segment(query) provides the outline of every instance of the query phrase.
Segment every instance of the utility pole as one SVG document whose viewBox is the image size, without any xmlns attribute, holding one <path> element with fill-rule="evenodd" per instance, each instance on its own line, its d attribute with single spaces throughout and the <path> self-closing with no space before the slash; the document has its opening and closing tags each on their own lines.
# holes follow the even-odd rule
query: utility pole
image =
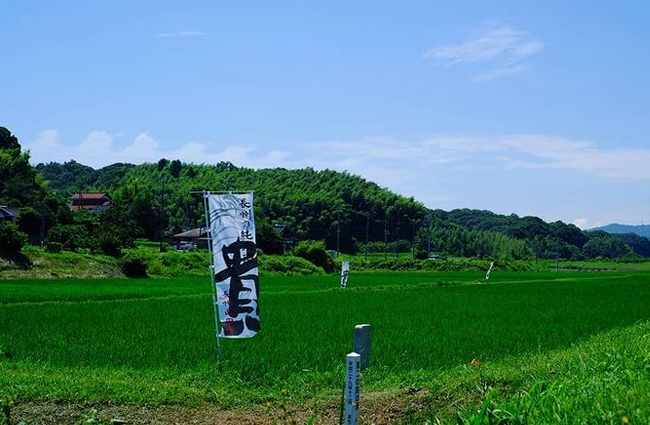
<svg viewBox="0 0 650 425">
<path fill-rule="evenodd" d="M 387 219 L 385 216 L 384 223 L 384 240 L 385 244 L 384 251 L 384 259 L 387 260 L 387 237 L 388 233 L 387 224 Z"/>
<path fill-rule="evenodd" d="M 414 221 L 412 221 L 412 242 L 411 240 L 412 259 L 415 260 L 415 249 L 416 231 L 415 233 L 416 222 Z"/>
<path fill-rule="evenodd" d="M 40 218 L 40 244 L 42 245 L 44 244 L 45 234 L 45 230 L 46 212 L 45 207 L 46 209 L 45 201 L 43 200 L 41 205 Z"/>
<path fill-rule="evenodd" d="M 336 249 L 336 254 L 337 258 L 339 256 L 340 236 L 340 203 L 339 205 L 337 215 L 337 230 Z"/>
<path fill-rule="evenodd" d="M 161 176 L 162 186 L 159 205 L 160 205 L 160 209 L 159 213 L 160 217 L 159 224 L 159 235 L 160 239 L 159 246 L 159 252 L 163 252 L 163 244 L 164 236 L 163 238 L 164 230 L 164 204 L 165 184 L 165 180 L 163 176 Z"/>
<path fill-rule="evenodd" d="M 367 261 L 368 257 L 368 247 L 369 227 L 369 213 L 366 213 L 366 222 L 367 220 L 366 227 L 365 246 L 365 261 Z"/>
<path fill-rule="evenodd" d="M 400 231 L 400 219 L 398 215 L 396 232 L 395 242 L 396 240 L 395 249 L 395 258 L 398 259 L 399 257 L 399 251 Z"/>
<path fill-rule="evenodd" d="M 366 218 L 366 224 L 365 245 L 365 261 L 367 261 L 368 257 L 368 248 L 369 228 L 369 221 L 370 213 L 367 212 L 357 211 L 357 214 L 364 215 Z"/>
</svg>

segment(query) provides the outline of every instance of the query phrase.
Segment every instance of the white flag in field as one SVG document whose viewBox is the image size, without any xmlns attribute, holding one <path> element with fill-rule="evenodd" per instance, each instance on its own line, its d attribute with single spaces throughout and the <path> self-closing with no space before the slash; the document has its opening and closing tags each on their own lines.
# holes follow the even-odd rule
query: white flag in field
<svg viewBox="0 0 650 425">
<path fill-rule="evenodd" d="M 256 240 L 253 207 L 253 193 L 239 194 L 212 194 L 206 193 L 208 203 L 210 235 L 212 242 L 212 250 L 216 291 L 216 298 L 221 326 L 220 337 L 231 338 L 245 338 L 255 336 L 260 329 L 258 300 L 259 292 L 258 266 L 256 251 Z"/>
<path fill-rule="evenodd" d="M 342 261 L 341 278 L 341 288 L 345 288 L 347 285 L 349 274 L 349 261 Z"/>
<path fill-rule="evenodd" d="M 485 277 L 486 280 L 489 280 L 491 272 L 493 268 L 494 264 L 493 260 L 490 264 L 490 265 Z"/>
</svg>

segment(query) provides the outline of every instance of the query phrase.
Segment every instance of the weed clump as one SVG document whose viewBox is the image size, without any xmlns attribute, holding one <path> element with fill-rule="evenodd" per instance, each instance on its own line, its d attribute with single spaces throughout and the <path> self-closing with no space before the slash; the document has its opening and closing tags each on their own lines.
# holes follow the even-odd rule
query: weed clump
<svg viewBox="0 0 650 425">
<path fill-rule="evenodd" d="M 120 262 L 120 267 L 125 276 L 132 278 L 144 278 L 148 277 L 147 272 L 147 265 L 145 260 L 140 256 L 134 253 L 129 253 L 122 258 Z"/>
</svg>

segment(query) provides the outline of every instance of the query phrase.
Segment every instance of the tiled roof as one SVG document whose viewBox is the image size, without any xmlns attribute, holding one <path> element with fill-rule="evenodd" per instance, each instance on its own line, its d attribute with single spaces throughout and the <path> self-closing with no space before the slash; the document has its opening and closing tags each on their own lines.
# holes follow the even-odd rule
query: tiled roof
<svg viewBox="0 0 650 425">
<path fill-rule="evenodd" d="M 195 239 L 199 238 L 204 237 L 207 235 L 206 228 L 202 227 L 198 228 L 196 228 L 180 233 L 173 235 L 172 237 L 176 239 Z"/>
<path fill-rule="evenodd" d="M 100 199 L 108 196 L 104 193 L 76 193 L 72 195 L 72 199 Z"/>
</svg>

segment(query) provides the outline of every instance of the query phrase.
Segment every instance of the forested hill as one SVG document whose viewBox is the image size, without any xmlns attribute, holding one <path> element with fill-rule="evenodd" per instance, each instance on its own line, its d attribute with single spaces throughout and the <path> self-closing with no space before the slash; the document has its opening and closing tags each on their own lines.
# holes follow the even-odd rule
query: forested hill
<svg viewBox="0 0 650 425">
<path fill-rule="evenodd" d="M 120 185 L 128 170 L 136 166 L 132 164 L 117 163 L 96 170 L 89 166 L 84 165 L 72 160 L 63 164 L 56 163 L 42 164 L 38 164 L 35 168 L 37 172 L 41 174 L 48 183 L 47 188 L 51 191 L 67 194 L 72 192 L 83 191 L 90 187 L 114 188 Z"/>
<path fill-rule="evenodd" d="M 204 190 L 219 191 L 255 191 L 255 207 L 257 218 L 264 224 L 281 224 L 285 226 L 287 235 L 302 239 L 325 239 L 330 247 L 335 247 L 337 226 L 340 232 L 339 243 L 342 250 L 355 250 L 356 242 L 364 242 L 367 227 L 369 240 L 384 240 L 384 220 L 392 240 L 405 239 L 410 241 L 426 214 L 426 209 L 420 202 L 393 193 L 358 176 L 328 170 L 316 171 L 310 168 L 290 170 L 280 168 L 255 170 L 236 166 L 227 162 L 211 165 L 186 164 L 176 160 L 168 161 L 163 159 L 156 164 L 151 163 L 138 165 L 116 164 L 96 170 L 74 162 L 39 164 L 36 168 L 49 183 L 49 188 L 65 195 L 78 191 L 106 191 L 117 205 L 122 204 L 142 228 L 146 237 L 156 238 L 159 227 L 161 211 L 167 233 L 174 233 L 202 225 L 203 208 L 201 197 L 191 192 Z"/>
<path fill-rule="evenodd" d="M 166 236 L 202 225 L 203 207 L 199 191 L 255 191 L 255 210 L 262 239 L 274 234 L 271 225 L 284 225 L 284 236 L 301 240 L 308 239 L 325 240 L 330 249 L 338 247 L 345 252 L 357 252 L 365 248 L 366 236 L 372 251 L 384 251 L 387 242 L 390 250 L 409 250 L 413 241 L 420 252 L 434 251 L 449 255 L 523 259 L 528 258 L 560 258 L 575 259 L 604 257 L 617 258 L 636 255 L 650 256 L 650 240 L 634 235 L 612 235 L 605 232 L 584 232 L 575 226 L 561 222 L 546 223 L 539 218 L 496 214 L 489 211 L 462 209 L 448 211 L 428 209 L 415 200 L 395 194 L 358 176 L 329 170 L 317 171 L 310 168 L 290 170 L 280 168 L 252 170 L 224 162 L 214 165 L 200 165 L 162 159 L 158 162 L 138 165 L 116 164 L 96 170 L 75 162 L 39 164 L 36 168 L 48 183 L 48 189 L 62 198 L 76 191 L 106 191 L 114 201 L 114 209 L 121 209 L 133 221 L 140 236 L 159 240 L 161 227 Z"/>
<path fill-rule="evenodd" d="M 590 231 L 604 231 L 608 233 L 621 234 L 626 234 L 633 233 L 643 237 L 650 238 L 650 225 L 626 225 L 614 223 L 608 225 L 596 228 L 590 229 Z"/>
</svg>

